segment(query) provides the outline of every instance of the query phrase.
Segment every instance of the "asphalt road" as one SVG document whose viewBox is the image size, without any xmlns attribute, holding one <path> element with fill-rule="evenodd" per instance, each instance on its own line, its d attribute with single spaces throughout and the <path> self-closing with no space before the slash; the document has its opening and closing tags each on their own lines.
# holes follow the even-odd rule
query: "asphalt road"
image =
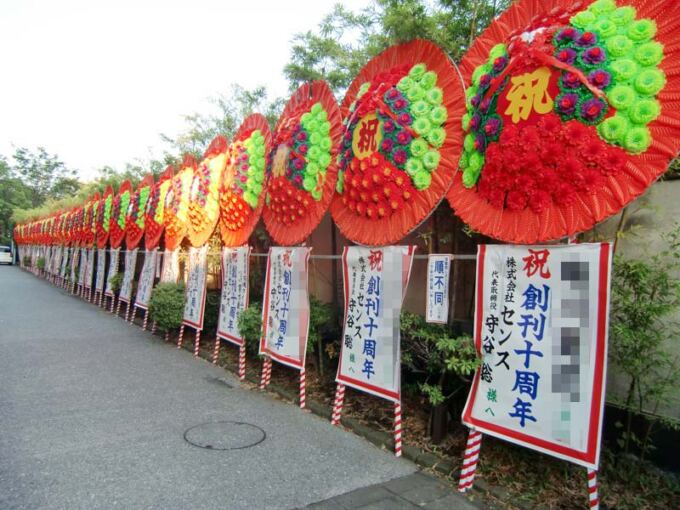
<svg viewBox="0 0 680 510">
<path fill-rule="evenodd" d="M 14 267 L 0 266 L 0 509 L 284 509 L 301 507 L 352 491 L 415 473 L 415 466 L 315 416 L 259 392 L 239 387 L 238 381 L 228 373 L 169 345 L 85 302 L 68 295 L 48 283 Z M 185 432 L 196 425 L 224 420 L 255 425 L 210 426 L 203 432 L 195 428 L 188 437 L 213 445 L 213 449 L 198 448 L 185 441 Z M 260 440 L 254 447 L 216 451 L 220 446 L 239 446 Z"/>
</svg>

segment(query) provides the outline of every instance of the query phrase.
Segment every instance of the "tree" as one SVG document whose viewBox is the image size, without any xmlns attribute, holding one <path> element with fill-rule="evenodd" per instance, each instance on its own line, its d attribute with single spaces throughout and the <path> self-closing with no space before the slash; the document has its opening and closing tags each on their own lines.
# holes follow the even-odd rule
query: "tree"
<svg viewBox="0 0 680 510">
<path fill-rule="evenodd" d="M 293 90 L 307 80 L 326 79 L 337 96 L 341 96 L 365 63 L 390 45 L 418 38 L 428 39 L 436 43 L 455 60 L 459 61 L 465 51 L 472 42 L 500 11 L 508 7 L 510 0 L 442 0 L 432 3 L 421 0 L 377 0 L 374 4 L 358 12 L 353 12 L 338 4 L 321 23 L 317 33 L 309 31 L 295 36 L 291 50 L 290 62 L 283 70 Z"/>
<path fill-rule="evenodd" d="M 56 200 L 73 195 L 80 188 L 76 170 L 67 168 L 63 162 L 59 160 L 58 156 L 49 154 L 43 147 L 39 147 L 34 151 L 21 147 L 16 149 L 13 158 L 15 163 L 12 169 L 15 176 L 19 177 L 30 190 L 29 200 L 32 207 L 40 207 L 49 197 Z"/>
<path fill-rule="evenodd" d="M 25 208 L 31 205 L 29 197 L 30 191 L 28 188 L 21 180 L 14 176 L 9 165 L 4 157 L 0 156 L 0 244 L 9 244 L 11 240 L 14 223 L 12 217 L 14 210 L 18 208 Z"/>
<path fill-rule="evenodd" d="M 237 85 L 232 85 L 230 95 L 222 94 L 209 100 L 217 107 L 217 113 L 208 115 L 196 113 L 184 117 L 185 121 L 188 126 L 184 131 L 174 138 L 166 134 L 161 134 L 161 138 L 170 145 L 175 154 L 191 153 L 199 158 L 216 135 L 222 134 L 232 139 L 244 118 L 255 112 L 261 112 L 273 127 L 283 107 L 283 101 L 280 97 L 270 101 L 265 87 L 259 87 L 249 90 Z M 172 160 L 174 156 L 166 152 L 164 156 L 166 160 Z"/>
</svg>

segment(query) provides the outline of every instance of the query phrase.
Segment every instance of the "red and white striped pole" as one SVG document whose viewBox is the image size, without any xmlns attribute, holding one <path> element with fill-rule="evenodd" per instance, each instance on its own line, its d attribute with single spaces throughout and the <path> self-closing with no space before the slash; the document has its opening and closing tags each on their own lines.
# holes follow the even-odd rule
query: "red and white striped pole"
<svg viewBox="0 0 680 510">
<path fill-rule="evenodd" d="M 345 385 L 338 382 L 336 390 L 334 404 L 332 414 L 331 424 L 336 426 L 340 424 L 341 416 L 343 407 L 345 391 Z"/>
<path fill-rule="evenodd" d="M 126 304 L 125 320 L 131 325 L 134 318 L 134 313 L 133 313 L 131 318 L 131 310 L 132 312 L 129 300 Z"/>
<path fill-rule="evenodd" d="M 213 364 L 217 364 L 218 356 L 219 358 L 220 344 L 220 340 L 219 336 L 216 336 L 214 346 L 212 357 L 212 362 Z"/>
<path fill-rule="evenodd" d="M 269 383 L 271 376 L 272 365 L 272 361 L 270 357 L 265 356 L 263 363 L 261 380 L 260 385 L 260 389 L 265 389 Z"/>
<path fill-rule="evenodd" d="M 588 489 L 589 497 L 589 508 L 592 510 L 599 510 L 599 496 L 598 492 L 597 471 L 595 470 L 588 469 L 587 472 Z"/>
<path fill-rule="evenodd" d="M 152 322 L 151 334 L 155 334 L 157 329 L 157 322 L 155 321 Z"/>
<path fill-rule="evenodd" d="M 170 336 L 169 330 L 165 332 L 165 342 L 169 342 Z"/>
<path fill-rule="evenodd" d="M 304 409 L 306 405 L 306 374 L 305 367 L 302 367 L 300 374 L 299 402 L 299 408 Z"/>
<path fill-rule="evenodd" d="M 472 487 L 475 477 L 481 444 L 482 436 L 480 432 L 474 430 L 470 430 L 467 441 L 463 464 L 460 475 L 458 490 L 460 492 L 465 492 Z"/>
<path fill-rule="evenodd" d="M 196 358 L 200 357 L 199 356 L 200 340 L 201 334 L 201 330 L 197 329 L 195 333 L 194 351 L 193 356 Z"/>
<path fill-rule="evenodd" d="M 395 456 L 401 457 L 402 453 L 402 410 L 400 402 L 395 402 L 394 407 L 394 430 L 395 452 Z"/>
<path fill-rule="evenodd" d="M 122 301 L 121 302 L 120 297 L 117 302 L 115 314 L 118 318 L 119 315 Z"/>
<path fill-rule="evenodd" d="M 241 345 L 239 348 L 239 380 L 245 380 L 246 374 L 246 354 L 245 345 Z"/>
<path fill-rule="evenodd" d="M 147 330 L 149 312 L 147 308 L 144 313 L 144 317 L 143 321 L 142 328 L 145 332 L 146 328 Z"/>
<path fill-rule="evenodd" d="M 177 346 L 178 349 L 182 348 L 183 338 L 185 326 L 184 324 L 181 324 L 178 337 Z"/>
</svg>

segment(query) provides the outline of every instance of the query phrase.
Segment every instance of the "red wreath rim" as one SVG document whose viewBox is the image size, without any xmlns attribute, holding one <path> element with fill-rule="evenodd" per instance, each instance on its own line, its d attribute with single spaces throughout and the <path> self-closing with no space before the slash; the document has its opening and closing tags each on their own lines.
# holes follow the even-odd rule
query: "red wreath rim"
<svg viewBox="0 0 680 510">
<path fill-rule="evenodd" d="M 155 211 L 151 214 L 145 214 L 145 227 L 151 222 L 155 223 L 158 227 L 155 235 L 149 235 L 148 228 L 145 228 L 144 241 L 145 241 L 145 250 L 151 250 L 158 247 L 160 243 L 160 240 L 164 232 L 164 223 L 158 224 L 154 220 L 155 215 Z M 171 165 L 168 165 L 157 181 L 154 186 L 153 192 L 159 189 L 162 184 L 173 177 L 174 169 Z"/>
<path fill-rule="evenodd" d="M 129 228 L 127 227 L 136 221 L 132 217 L 137 216 L 138 212 L 139 204 L 136 205 L 138 206 L 131 211 L 131 215 L 126 217 L 126 245 L 127 249 L 133 249 L 137 248 L 144 234 L 145 229 L 135 228 Z M 135 192 L 131 197 L 131 201 L 137 198 L 142 188 L 147 187 L 145 186 L 153 187 L 154 183 L 153 175 L 148 173 L 139 184 Z M 144 219 L 146 226 L 146 216 Z"/>
<path fill-rule="evenodd" d="M 276 244 L 284 246 L 292 246 L 304 242 L 319 224 L 332 201 L 337 181 L 338 168 L 336 159 L 342 134 L 342 118 L 339 106 L 328 84 L 323 79 L 303 84 L 291 97 L 276 124 L 275 133 L 278 133 L 280 128 L 302 106 L 307 103 L 312 104 L 320 102 L 326 112 L 331 126 L 330 130 L 331 144 L 331 161 L 327 168 L 321 200 L 316 201 L 305 191 L 311 197 L 310 206 L 306 215 L 293 225 L 286 225 L 280 222 L 271 210 L 269 206 L 265 205 L 262 216 L 267 230 Z M 276 151 L 278 147 L 272 147 L 271 152 Z"/>
<path fill-rule="evenodd" d="M 191 219 L 188 220 L 188 230 L 187 237 L 192 247 L 201 247 L 207 242 L 215 231 L 220 218 L 219 202 L 222 172 L 217 177 L 218 182 L 217 193 L 215 199 L 217 203 L 217 213 L 215 219 L 200 230 L 194 230 Z M 225 136 L 220 134 L 215 136 L 206 150 L 197 170 L 206 159 L 215 157 L 227 152 L 229 147 L 228 141 Z M 190 193 L 189 208 L 192 202 Z M 211 201 L 209 195 L 206 205 Z"/>
<path fill-rule="evenodd" d="M 176 236 L 169 236 L 166 228 L 166 222 L 164 217 L 164 225 L 165 235 L 164 237 L 166 249 L 172 251 L 179 247 L 187 235 L 188 231 L 188 221 L 181 225 L 181 229 Z M 190 155 L 185 155 L 183 159 L 183 163 L 178 173 L 172 177 L 175 179 L 181 179 L 183 172 L 191 172 L 193 181 L 193 175 L 197 165 L 194 157 Z M 183 198 L 183 193 L 173 195 L 173 208 L 175 204 L 179 207 Z M 188 191 L 190 194 L 190 187 Z"/>
<path fill-rule="evenodd" d="M 522 211 L 501 210 L 492 206 L 475 192 L 463 187 L 461 172 L 456 176 L 447 197 L 454 212 L 474 230 L 497 239 L 513 243 L 532 244 L 569 237 L 588 230 L 598 223 L 614 215 L 639 196 L 666 171 L 668 164 L 677 154 L 680 144 L 680 67 L 680 38 L 674 35 L 680 28 L 680 3 L 670 0 L 655 1 L 629 1 L 620 5 L 631 5 L 637 9 L 637 18 L 653 18 L 657 24 L 656 39 L 664 45 L 664 59 L 659 66 L 666 74 L 667 84 L 657 97 L 662 105 L 662 112 L 658 119 L 647 125 L 654 141 L 649 149 L 639 156 L 628 155 L 624 172 L 615 178 L 605 176 L 602 188 L 593 194 L 577 193 L 575 203 L 570 206 L 558 206 L 553 204 L 538 215 L 529 209 Z M 485 62 L 492 47 L 499 43 L 507 41 L 510 35 L 547 15 L 553 14 L 562 9 L 578 12 L 588 7 L 593 1 L 571 2 L 564 0 L 521 0 L 515 3 L 489 26 L 475 41 L 459 66 L 465 83 L 469 85 L 474 69 Z"/>
<path fill-rule="evenodd" d="M 447 108 L 448 118 L 443 126 L 446 132 L 446 138 L 439 150 L 441 157 L 440 163 L 436 171 L 432 173 L 432 182 L 427 190 L 416 192 L 409 206 L 396 211 L 388 219 L 374 220 L 360 217 L 348 209 L 342 202 L 342 197 L 336 192 L 330 207 L 331 213 L 336 224 L 344 236 L 358 244 L 372 246 L 394 244 L 414 230 L 425 221 L 443 199 L 451 185 L 454 174 L 456 173 L 461 152 L 462 135 L 461 120 L 465 112 L 464 91 L 459 75 L 451 59 L 435 43 L 425 40 L 417 39 L 410 42 L 390 47 L 368 62 L 350 85 L 341 106 L 341 112 L 345 119 L 349 114 L 349 107 L 356 97 L 360 86 L 365 82 L 370 81 L 377 73 L 405 64 L 425 63 L 429 70 L 436 71 L 438 78 L 437 84 L 444 92 L 443 105 Z"/>
<path fill-rule="evenodd" d="M 120 247 L 125 236 L 125 229 L 121 229 L 118 224 L 117 219 L 118 218 L 114 218 L 112 213 L 110 220 L 109 235 L 109 241 L 111 248 L 116 249 Z M 129 180 L 125 180 L 121 185 L 116 196 L 118 197 L 127 191 L 132 192 L 132 186 Z"/>
<path fill-rule="evenodd" d="M 105 248 L 109 237 L 109 231 L 103 230 L 103 217 L 98 217 L 97 221 L 96 244 L 99 249 Z M 102 197 L 102 201 L 105 201 L 109 196 L 113 196 L 113 187 L 110 185 L 108 185 L 105 190 Z"/>
<path fill-rule="evenodd" d="M 258 200 L 257 206 L 250 214 L 248 220 L 240 229 L 233 231 L 227 229 L 223 227 L 221 219 L 226 214 L 224 210 L 220 209 L 220 219 L 219 223 L 222 242 L 225 247 L 238 247 L 246 244 L 249 238 L 256 226 L 263 209 L 269 178 L 265 170 L 265 177 L 263 183 L 263 188 Z M 265 154 L 270 152 L 272 144 L 272 132 L 266 119 L 262 114 L 256 113 L 247 117 L 242 123 L 233 139 L 232 144 L 236 143 L 245 139 L 255 130 L 259 129 L 264 138 Z M 222 193 L 222 185 L 220 185 L 220 196 Z M 224 170 L 226 173 L 228 166 Z"/>
</svg>

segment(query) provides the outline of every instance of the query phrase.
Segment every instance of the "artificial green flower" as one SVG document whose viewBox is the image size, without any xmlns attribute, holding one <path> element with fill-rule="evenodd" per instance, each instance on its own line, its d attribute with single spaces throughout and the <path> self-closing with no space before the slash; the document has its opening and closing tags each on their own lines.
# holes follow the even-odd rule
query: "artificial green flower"
<svg viewBox="0 0 680 510">
<path fill-rule="evenodd" d="M 440 128 L 435 128 L 431 129 L 429 133 L 426 137 L 427 141 L 435 148 L 440 148 L 443 144 L 446 138 L 446 133 L 443 128 L 439 127 Z"/>
<path fill-rule="evenodd" d="M 411 105 L 410 110 L 413 115 L 417 117 L 425 116 L 429 115 L 431 110 L 431 106 L 424 100 L 419 100 Z"/>
<path fill-rule="evenodd" d="M 570 18 L 570 22 L 572 25 L 580 29 L 585 30 L 596 20 L 595 14 L 587 10 L 579 12 Z"/>
<path fill-rule="evenodd" d="M 406 172 L 412 177 L 416 175 L 419 172 L 423 172 L 424 168 L 423 164 L 420 159 L 415 157 L 412 157 L 407 160 L 405 167 Z"/>
<path fill-rule="evenodd" d="M 605 46 L 608 56 L 616 58 L 623 57 L 631 53 L 633 46 L 633 41 L 624 35 L 616 35 L 605 40 Z"/>
<path fill-rule="evenodd" d="M 604 140 L 610 143 L 622 142 L 629 129 L 629 121 L 621 114 L 617 113 L 617 114 L 604 120 L 604 121 L 597 126 L 597 131 Z"/>
<path fill-rule="evenodd" d="M 637 154 L 644 152 L 648 149 L 652 141 L 651 135 L 648 128 L 644 127 L 637 127 L 629 130 L 625 137 L 624 144 L 625 148 L 632 153 Z"/>
<path fill-rule="evenodd" d="M 655 120 L 660 115 L 661 109 L 660 103 L 654 99 L 640 99 L 634 103 L 628 112 L 630 120 L 637 124 L 647 124 Z"/>
<path fill-rule="evenodd" d="M 475 186 L 477 182 L 479 176 L 479 172 L 469 168 L 463 172 L 462 180 L 463 186 L 469 189 Z"/>
<path fill-rule="evenodd" d="M 634 22 L 630 25 L 627 31 L 628 37 L 634 41 L 639 42 L 646 41 L 652 38 L 656 35 L 657 27 L 655 21 L 648 19 L 642 19 Z"/>
<path fill-rule="evenodd" d="M 422 157 L 423 164 L 426 169 L 430 171 L 434 171 L 438 166 L 440 162 L 440 155 L 439 151 L 434 150 L 430 150 Z"/>
<path fill-rule="evenodd" d="M 410 149 L 411 153 L 414 157 L 419 158 L 425 154 L 428 150 L 428 145 L 426 141 L 422 138 L 414 138 L 410 143 Z"/>
<path fill-rule="evenodd" d="M 601 18 L 596 21 L 594 25 L 594 29 L 599 36 L 599 37 L 606 38 L 613 36 L 617 33 L 617 27 L 615 23 L 609 19 Z"/>
<path fill-rule="evenodd" d="M 489 53 L 489 56 L 490 62 L 496 61 L 494 60 L 499 57 L 504 56 L 507 54 L 507 49 L 505 44 L 501 43 L 499 43 L 492 48 Z"/>
<path fill-rule="evenodd" d="M 624 6 L 616 9 L 616 10 L 609 14 L 609 19 L 617 25 L 620 26 L 626 26 L 632 22 L 635 18 L 637 14 L 635 8 L 631 6 Z"/>
<path fill-rule="evenodd" d="M 424 90 L 428 90 L 435 86 L 437 82 L 437 74 L 433 71 L 428 71 L 421 77 L 420 81 L 420 85 Z"/>
<path fill-rule="evenodd" d="M 616 10 L 617 6 L 615 0 L 597 0 L 589 6 L 588 10 L 596 14 L 604 14 L 612 12 Z"/>
<path fill-rule="evenodd" d="M 635 60 L 643 66 L 656 66 L 661 62 L 664 56 L 663 49 L 663 45 L 655 41 L 653 42 L 649 42 L 639 45 L 635 50 Z"/>
<path fill-rule="evenodd" d="M 429 188 L 432 178 L 429 172 L 425 170 L 419 172 L 413 176 L 413 182 L 415 187 L 419 190 L 423 190 Z"/>
<path fill-rule="evenodd" d="M 443 106 L 436 106 L 431 109 L 429 118 L 432 123 L 437 126 L 442 124 L 447 121 L 448 115 L 447 109 Z"/>
<path fill-rule="evenodd" d="M 415 80 L 419 80 L 425 73 L 427 69 L 425 64 L 423 63 L 419 63 L 415 65 L 414 65 L 409 72 L 409 76 L 413 79 Z"/>
<path fill-rule="evenodd" d="M 414 85 L 414 83 L 413 79 L 408 76 L 404 76 L 406 77 L 401 78 L 399 82 L 397 84 L 397 89 L 403 93 L 405 93 L 411 89 Z"/>
<path fill-rule="evenodd" d="M 415 120 L 412 126 L 414 130 L 418 135 L 426 137 L 431 130 L 432 126 L 429 120 L 425 117 L 419 117 L 415 119 Z"/>
<path fill-rule="evenodd" d="M 619 59 L 612 62 L 609 67 L 615 82 L 623 82 L 631 80 L 638 72 L 638 65 L 633 60 L 627 59 Z"/>
<path fill-rule="evenodd" d="M 665 74 L 660 70 L 655 68 L 653 69 L 646 69 L 639 73 L 634 82 L 635 88 L 640 94 L 647 95 L 656 95 L 663 89 L 666 83 Z"/>
<path fill-rule="evenodd" d="M 627 85 L 616 85 L 607 93 L 607 97 L 611 105 L 618 110 L 621 111 L 628 109 L 633 103 L 636 100 L 637 96 L 634 89 Z"/>
</svg>

